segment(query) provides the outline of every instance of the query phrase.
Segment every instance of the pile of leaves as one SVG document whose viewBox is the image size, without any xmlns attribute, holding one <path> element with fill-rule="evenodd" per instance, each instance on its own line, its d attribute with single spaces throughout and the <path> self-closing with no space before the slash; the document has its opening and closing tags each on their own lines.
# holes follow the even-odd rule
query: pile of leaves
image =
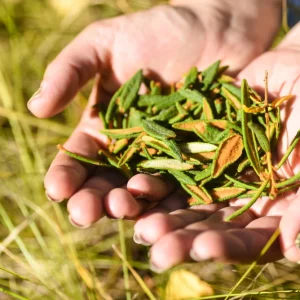
<svg viewBox="0 0 300 300">
<path fill-rule="evenodd" d="M 226 67 L 220 67 L 220 60 L 201 72 L 194 66 L 181 81 L 163 91 L 160 83 L 148 80 L 140 70 L 115 93 L 107 108 L 96 106 L 104 127 L 101 133 L 109 136 L 110 142 L 108 148 L 99 150 L 99 160 L 95 161 L 68 151 L 61 146 L 58 147 L 71 156 L 88 163 L 92 163 L 100 166 L 117 168 L 129 178 L 139 172 L 154 174 L 159 173 L 166 177 L 172 177 L 191 196 L 188 200 L 189 205 L 207 204 L 224 201 L 234 198 L 251 198 L 247 205 L 234 213 L 228 220 L 238 216 L 246 210 L 263 194 L 273 199 L 278 195 L 299 186 L 300 173 L 286 180 L 275 180 L 275 173 L 284 163 L 298 142 L 300 137 L 298 133 L 284 156 L 276 167 L 272 163 L 272 152 L 276 147 L 281 132 L 280 105 L 292 98 L 291 94 L 268 103 L 267 90 L 267 74 L 265 79 L 266 83 L 266 90 L 264 99 L 248 85 L 244 79 L 240 88 L 234 85 L 234 78 L 224 74 Z M 246 169 L 256 175 L 256 181 L 248 182 L 242 177 Z M 139 94 L 142 84 L 147 87 L 147 94 Z"/>
</svg>

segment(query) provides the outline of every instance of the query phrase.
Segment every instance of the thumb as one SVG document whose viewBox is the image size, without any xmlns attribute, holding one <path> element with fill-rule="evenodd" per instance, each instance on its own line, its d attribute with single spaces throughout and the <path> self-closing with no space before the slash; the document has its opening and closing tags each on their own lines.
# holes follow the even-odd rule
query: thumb
<svg viewBox="0 0 300 300">
<path fill-rule="evenodd" d="M 109 50 L 114 38 L 114 29 L 110 22 L 107 27 L 106 21 L 93 23 L 89 26 L 70 43 L 47 67 L 44 77 L 38 90 L 28 102 L 28 109 L 36 116 L 42 118 L 50 117 L 62 111 L 77 93 L 80 88 L 100 70 L 100 68 L 105 68 L 105 64 L 109 55 Z"/>
</svg>

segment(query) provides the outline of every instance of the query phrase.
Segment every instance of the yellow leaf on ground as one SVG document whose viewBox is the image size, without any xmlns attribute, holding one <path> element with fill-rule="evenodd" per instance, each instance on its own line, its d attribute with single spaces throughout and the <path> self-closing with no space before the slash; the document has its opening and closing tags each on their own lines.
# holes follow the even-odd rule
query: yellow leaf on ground
<svg viewBox="0 0 300 300">
<path fill-rule="evenodd" d="M 89 3 L 89 1 L 83 0 L 75 0 L 77 1 L 71 0 L 49 0 L 50 4 L 56 11 L 59 15 L 64 16 L 68 14 L 72 11 L 79 11 L 84 9 Z"/>
<path fill-rule="evenodd" d="M 214 294 L 212 287 L 207 283 L 199 278 L 198 276 L 193 273 L 186 270 L 180 269 L 182 270 L 177 270 L 172 272 L 169 278 L 166 288 L 166 295 L 165 300 L 180 300 L 205 296 L 209 296 Z"/>
</svg>

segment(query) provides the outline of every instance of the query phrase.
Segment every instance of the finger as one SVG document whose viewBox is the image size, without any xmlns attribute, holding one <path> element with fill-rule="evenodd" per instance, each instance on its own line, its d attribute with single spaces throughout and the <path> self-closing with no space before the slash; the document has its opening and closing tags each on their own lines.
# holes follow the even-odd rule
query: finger
<svg viewBox="0 0 300 300">
<path fill-rule="evenodd" d="M 281 217 L 264 217 L 257 219 L 250 223 L 245 228 L 226 230 L 209 230 L 198 235 L 195 239 L 193 243 L 190 255 L 194 260 L 199 261 L 211 259 L 235 263 L 248 263 L 257 259 L 261 251 L 268 241 L 278 226 Z M 260 259 L 260 263 L 277 260 L 282 256 L 280 252 L 278 241 L 276 241 L 264 256 Z"/>
<path fill-rule="evenodd" d="M 97 170 L 83 185 L 70 199 L 67 206 L 68 207 L 69 215 L 70 222 L 74 225 L 80 227 L 87 227 L 93 223 L 97 221 L 105 214 L 104 207 L 104 196 L 110 191 L 115 188 L 124 184 L 126 179 L 121 174 L 116 171 L 102 168 L 98 168 Z"/>
<path fill-rule="evenodd" d="M 162 236 L 177 229 L 183 228 L 188 225 L 197 222 L 201 221 L 209 217 L 213 213 L 224 206 L 223 204 L 213 204 L 209 205 L 204 205 L 199 208 L 181 209 L 176 210 L 170 213 L 160 211 L 156 208 L 142 218 L 136 223 L 134 228 L 135 230 L 134 241 L 140 244 L 148 245 L 156 243 Z"/>
<path fill-rule="evenodd" d="M 150 252 L 151 258 L 151 262 L 155 270 L 164 270 L 183 262 L 190 260 L 190 252 L 195 238 L 203 232 L 213 230 L 220 230 L 224 231 L 233 228 L 243 228 L 253 220 L 254 216 L 249 212 L 247 212 L 243 215 L 239 217 L 233 222 L 225 222 L 226 217 L 232 214 L 238 208 L 227 207 L 216 211 L 218 212 L 211 214 L 207 219 L 190 224 L 184 228 L 169 233 L 163 236 L 155 243 Z"/>
<path fill-rule="evenodd" d="M 45 177 L 44 184 L 46 190 L 46 194 L 49 199 L 59 203 L 64 199 L 70 198 L 83 184 L 91 173 L 95 168 L 95 166 L 79 162 L 78 160 L 72 158 L 61 152 L 59 152 L 53 161 Z M 102 126 L 98 116 L 94 115 L 93 111 L 89 110 L 84 113 L 84 114 L 80 123 L 64 145 L 67 150 L 92 158 L 97 159 L 100 146 L 106 144 L 106 138 L 98 134 Z M 89 105 L 93 105 L 96 100 L 103 97 L 99 88 L 99 77 L 97 77 L 94 84 L 89 100 Z"/>
<path fill-rule="evenodd" d="M 28 103 L 28 107 L 33 114 L 42 118 L 49 117 L 61 112 L 72 99 L 80 88 L 99 71 L 100 68 L 105 69 L 106 67 L 104 62 L 107 61 L 109 50 L 114 38 L 113 29 L 111 26 L 104 26 L 100 27 L 98 22 L 89 26 L 70 43 L 54 60 L 47 68 L 39 90 L 35 95 Z"/>
<path fill-rule="evenodd" d="M 173 183 L 158 176 L 154 176 L 145 174 L 138 174 L 133 177 L 128 181 L 127 185 L 127 189 L 133 196 L 138 197 L 142 197 L 152 202 L 159 201 L 163 199 L 175 188 Z"/>
<path fill-rule="evenodd" d="M 163 199 L 170 193 L 173 188 L 173 186 L 170 182 L 162 180 L 162 179 L 156 176 L 152 176 L 144 174 L 138 174 L 133 177 L 129 180 L 127 184 L 127 188 L 118 188 L 111 191 L 106 195 L 105 200 L 105 206 L 107 214 L 111 217 L 118 218 L 123 218 L 132 219 L 137 217 L 153 203 L 157 202 Z M 122 202 L 119 200 L 122 199 Z"/>
<path fill-rule="evenodd" d="M 68 156 L 64 152 L 59 152 L 53 161 L 45 177 L 44 184 L 48 197 L 55 202 L 59 202 L 65 199 L 69 199 L 83 184 L 91 173 L 96 167 L 92 165 L 83 163 L 75 159 Z M 79 130 L 76 130 L 64 145 L 67 150 L 92 158 L 97 158 L 97 154 L 99 147 L 98 143 L 89 136 Z"/>
<path fill-rule="evenodd" d="M 149 205 L 149 203 L 143 199 L 137 199 L 123 187 L 124 188 L 117 188 L 112 190 L 105 196 L 104 203 L 106 212 L 108 216 L 114 218 L 121 219 L 119 218 L 133 219 L 140 215 Z"/>
<path fill-rule="evenodd" d="M 281 246 L 284 256 L 288 259 L 295 262 L 300 262 L 300 213 L 299 215 L 300 209 L 300 194 L 298 191 L 298 194 L 293 202 L 289 206 L 285 214 L 284 214 L 280 223 L 281 237 L 280 235 Z"/>
</svg>

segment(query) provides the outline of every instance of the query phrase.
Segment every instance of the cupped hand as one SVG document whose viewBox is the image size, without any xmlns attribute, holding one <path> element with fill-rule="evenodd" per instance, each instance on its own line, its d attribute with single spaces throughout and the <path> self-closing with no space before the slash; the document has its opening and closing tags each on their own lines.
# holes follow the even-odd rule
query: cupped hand
<svg viewBox="0 0 300 300">
<path fill-rule="evenodd" d="M 210 259 L 236 263 L 246 263 L 255 260 L 276 229 L 280 226 L 281 234 L 280 239 L 275 242 L 266 255 L 262 257 L 261 262 L 278 260 L 283 254 L 292 261 L 300 261 L 300 251 L 295 242 L 300 231 L 300 191 L 295 190 L 272 200 L 265 197 L 260 199 L 246 212 L 237 218 L 229 222 L 225 222 L 226 218 L 246 203 L 249 200 L 243 199 L 228 202 L 227 206 L 218 204 L 204 205 L 184 209 L 183 197 L 179 195 L 177 190 L 172 192 L 154 208 L 140 217 L 135 226 L 135 238 L 136 242 L 147 245 L 152 245 L 150 252 L 150 259 L 154 270 L 162 271 L 175 265 L 193 259 L 197 261 Z M 274 154 L 274 160 L 279 160 L 282 156 L 300 128 L 299 116 L 300 106 L 300 67 L 298 63 L 300 59 L 300 46 L 299 42 L 300 24 L 294 28 L 277 48 L 262 55 L 245 68 L 238 76 L 239 80 L 246 78 L 250 86 L 263 91 L 265 70 L 269 71 L 269 94 L 275 98 L 290 94 L 294 95 L 294 99 L 283 105 L 281 115 L 283 126 L 279 144 Z M 283 167 L 279 170 L 278 175 L 283 178 L 289 178 L 300 171 L 300 145 L 298 144 Z M 147 190 L 155 190 L 157 183 L 161 184 L 159 178 L 151 178 L 146 175 L 137 175 L 128 182 L 129 191 L 133 187 L 143 193 L 142 187 L 148 182 Z"/>
<path fill-rule="evenodd" d="M 86 82 L 97 75 L 101 77 L 96 82 L 87 107 L 78 126 L 64 146 L 69 150 L 96 159 L 98 149 L 106 143 L 105 137 L 99 134 L 102 124 L 91 108 L 95 103 L 108 101 L 113 93 L 123 83 L 138 69 L 143 68 L 150 77 L 169 84 L 176 81 L 191 67 L 195 65 L 201 68 L 218 59 L 231 66 L 231 71 L 236 72 L 268 47 L 279 26 L 280 1 L 274 0 L 261 4 L 259 0 L 252 1 L 250 5 L 247 0 L 237 1 L 227 0 L 225 5 L 219 1 L 204 0 L 198 1 L 176 1 L 175 6 L 159 6 L 150 10 L 94 23 L 88 27 L 65 48 L 47 68 L 38 93 L 29 101 L 28 106 L 31 112 L 38 117 L 50 117 L 62 111 Z M 116 200 L 109 199 L 104 202 L 104 195 L 112 189 L 121 186 L 125 183 L 124 178 L 115 172 L 85 165 L 59 152 L 50 167 L 45 179 L 45 189 L 49 198 L 58 202 L 69 198 L 68 207 L 71 222 L 80 226 L 87 226 L 99 219 L 105 212 L 112 217 L 136 217 L 141 211 L 140 207 L 145 203 L 144 199 Z M 153 195 L 153 200 L 157 200 L 157 196 Z M 165 189 L 163 182 L 160 186 Z M 263 14 L 265 18 L 258 18 Z"/>
</svg>

